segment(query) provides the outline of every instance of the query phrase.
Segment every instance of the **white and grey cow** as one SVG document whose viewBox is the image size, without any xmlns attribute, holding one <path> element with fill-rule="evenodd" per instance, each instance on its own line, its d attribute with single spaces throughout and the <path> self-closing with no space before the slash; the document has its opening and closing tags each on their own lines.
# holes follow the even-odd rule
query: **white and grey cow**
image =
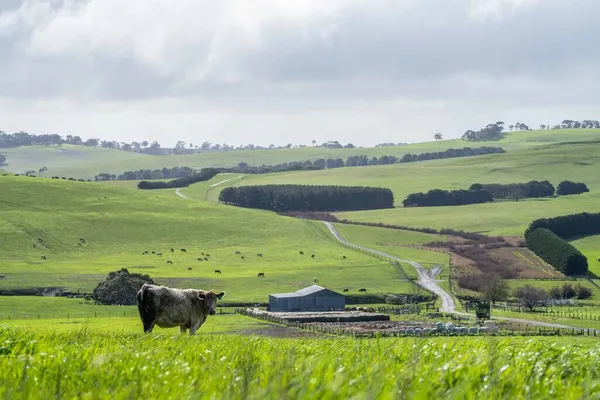
<svg viewBox="0 0 600 400">
<path fill-rule="evenodd" d="M 190 289 L 178 289 L 148 284 L 144 284 L 137 294 L 137 305 L 143 325 L 144 332 L 150 333 L 156 324 L 162 328 L 180 327 L 181 333 L 185 333 L 189 328 L 191 336 L 203 325 L 209 315 L 214 315 L 217 301 L 225 297 L 225 292 L 216 293 L 209 291 Z"/>
</svg>

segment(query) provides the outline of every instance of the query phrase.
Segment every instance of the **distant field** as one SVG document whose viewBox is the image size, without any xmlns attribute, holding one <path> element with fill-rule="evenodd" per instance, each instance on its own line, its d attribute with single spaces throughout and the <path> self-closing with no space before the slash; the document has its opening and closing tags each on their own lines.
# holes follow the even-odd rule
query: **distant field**
<svg viewBox="0 0 600 400">
<path fill-rule="evenodd" d="M 364 155 L 370 157 L 379 157 L 383 155 L 392 155 L 400 157 L 407 153 L 415 154 L 434 151 L 441 151 L 452 148 L 491 146 L 500 146 L 509 152 L 535 146 L 570 141 L 600 140 L 600 130 L 590 129 L 522 132 L 508 133 L 506 138 L 497 142 L 468 142 L 458 139 L 413 144 L 402 146 L 375 148 L 331 149 L 310 147 L 294 149 L 260 150 L 246 151 L 217 152 L 187 155 L 152 156 L 129 152 L 65 145 L 60 148 L 34 147 L 25 147 L 9 149 L 1 149 L 0 152 L 7 155 L 7 170 L 22 173 L 29 169 L 38 171 L 43 165 L 49 169 L 43 176 L 59 175 L 59 176 L 91 178 L 101 172 L 105 172 L 118 174 L 128 170 L 151 169 L 179 166 L 187 166 L 193 168 L 199 168 L 211 166 L 234 166 L 243 161 L 251 165 L 276 164 L 284 162 L 333 158 L 345 158 L 355 155 Z"/>
<path fill-rule="evenodd" d="M 314 277 L 323 285 L 335 290 L 350 288 L 352 295 L 357 288 L 368 287 L 370 293 L 410 293 L 410 283 L 398 279 L 397 272 L 390 264 L 367 255 L 347 251 L 302 220 L 281 217 L 269 212 L 250 210 L 179 198 L 173 190 L 143 191 L 98 184 L 17 177 L 0 177 L 0 274 L 7 278 L 0 280 L 0 288 L 63 286 L 73 290 L 91 291 L 110 272 L 124 267 L 133 272 L 148 274 L 158 282 L 171 286 L 226 290 L 226 301 L 266 302 L 268 293 L 292 291 L 314 284 Z M 141 255 L 145 250 L 163 252 L 165 256 Z M 210 261 L 197 262 L 202 252 L 211 254 Z M 76 244 L 81 236 L 88 242 L 81 247 Z M 265 278 L 257 278 L 258 272 L 264 272 Z M 234 253 L 241 250 L 245 260 Z M 298 255 L 301 249 L 307 256 Z M 214 274 L 218 268 L 223 274 Z"/>
<path fill-rule="evenodd" d="M 588 267 L 590 271 L 600 277 L 600 235 L 595 236 L 591 236 L 574 241 L 570 242 L 581 251 L 588 259 Z"/>
</svg>

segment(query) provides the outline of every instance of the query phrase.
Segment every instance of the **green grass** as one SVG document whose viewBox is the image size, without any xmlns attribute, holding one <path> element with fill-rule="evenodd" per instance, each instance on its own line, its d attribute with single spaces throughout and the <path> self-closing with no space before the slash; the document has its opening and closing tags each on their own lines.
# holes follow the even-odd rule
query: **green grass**
<svg viewBox="0 0 600 400">
<path fill-rule="evenodd" d="M 121 151 L 79 146 L 64 145 L 60 148 L 53 148 L 37 146 L 3 149 L 2 153 L 7 155 L 7 170 L 22 173 L 29 169 L 37 170 L 45 165 L 48 169 L 42 176 L 54 175 L 92 178 L 100 172 L 121 173 L 128 170 L 153 169 L 165 167 L 184 166 L 199 168 L 211 166 L 234 166 L 243 161 L 251 165 L 276 164 L 284 162 L 333 158 L 345 159 L 354 155 L 364 155 L 371 158 L 386 155 L 401 157 L 407 153 L 419 154 L 424 152 L 441 151 L 452 148 L 491 146 L 500 146 L 509 151 L 524 149 L 531 147 L 569 141 L 581 141 L 598 140 L 600 130 L 592 129 L 578 129 L 576 130 L 564 130 L 516 132 L 497 142 L 466 142 L 459 139 L 410 144 L 403 146 L 376 148 L 333 149 L 311 147 L 292 149 L 217 152 L 187 155 L 153 156 Z"/>
<path fill-rule="evenodd" d="M 435 266 L 443 266 L 442 273 L 437 277 L 440 279 L 448 278 L 449 266 L 449 258 L 448 254 L 414 248 L 407 246 L 414 245 L 421 245 L 433 241 L 441 241 L 446 239 L 446 236 L 391 229 L 342 224 L 335 224 L 337 230 L 344 238 L 352 243 L 359 244 L 369 248 L 376 249 L 401 258 L 419 262 L 424 267 L 429 269 Z M 408 264 L 402 263 L 405 271 L 410 277 L 415 278 L 417 277 L 416 269 Z"/>
<path fill-rule="evenodd" d="M 410 293 L 410 284 L 399 280 L 395 269 L 388 263 L 360 253 L 352 253 L 330 240 L 328 234 L 314 229 L 306 221 L 278 216 L 272 213 L 179 198 L 173 190 L 157 191 L 141 191 L 107 185 L 17 177 L 0 177 L 0 274 L 8 277 L 0 281 L 0 288 L 63 286 L 73 290 L 91 291 L 109 272 L 125 267 L 131 271 L 148 274 L 159 283 L 171 286 L 223 290 L 228 292 L 225 301 L 266 302 L 268 293 L 293 291 L 312 284 L 316 276 L 320 284 L 334 290 L 368 288 L 370 293 Z M 200 252 L 211 253 L 211 261 L 197 262 Z M 163 251 L 164 256 L 142 255 L 143 250 Z M 88 241 L 83 247 L 76 244 L 82 236 Z M 244 261 L 235 253 L 238 249 L 247 257 Z M 258 272 L 263 272 L 266 278 L 257 279 Z M 38 238 L 43 238 L 43 247 L 36 243 Z M 180 252 L 179 248 L 187 248 L 187 253 Z M 215 268 L 223 272 L 219 275 L 214 273 Z M 300 249 L 308 255 L 299 256 Z M 42 254 L 47 256 L 46 262 L 41 259 Z M 313 252 L 317 258 L 309 258 Z M 348 260 L 341 259 L 346 253 Z"/>
<path fill-rule="evenodd" d="M 511 290 L 524 286 L 529 285 L 542 288 L 548 290 L 554 287 L 559 287 L 565 284 L 569 284 L 575 286 L 580 284 L 585 287 L 591 289 L 593 294 L 590 300 L 596 301 L 600 300 L 600 290 L 595 286 L 587 280 L 582 279 L 575 281 L 563 281 L 559 280 L 553 281 L 527 280 L 507 280 Z"/>
<path fill-rule="evenodd" d="M 587 257 L 588 261 L 588 267 L 589 271 L 593 273 L 597 276 L 600 276 L 600 234 L 595 236 L 591 236 L 570 242 L 576 247 Z"/>
<path fill-rule="evenodd" d="M 385 399 L 400 398 L 427 399 L 442 396 L 447 399 L 544 398 L 576 399 L 597 397 L 600 366 L 595 355 L 600 349 L 596 341 L 584 339 L 528 338 L 495 339 L 477 338 L 383 340 L 371 341 L 342 338 L 315 340 L 274 339 L 231 335 L 207 335 L 195 337 L 165 334 L 108 333 L 85 330 L 70 332 L 51 332 L 34 329 L 0 329 L 0 341 L 4 356 L 0 357 L 0 397 L 13 399 L 38 398 L 158 398 L 296 399 L 321 398 Z"/>
</svg>

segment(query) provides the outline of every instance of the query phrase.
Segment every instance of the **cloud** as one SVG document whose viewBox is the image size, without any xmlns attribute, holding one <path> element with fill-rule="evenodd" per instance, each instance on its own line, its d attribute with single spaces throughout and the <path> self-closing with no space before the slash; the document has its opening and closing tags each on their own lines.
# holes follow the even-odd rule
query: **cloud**
<svg viewBox="0 0 600 400">
<path fill-rule="evenodd" d="M 397 105 L 405 121 L 436 115 L 458 131 L 477 124 L 480 119 L 472 110 L 509 115 L 519 109 L 534 110 L 540 116 L 544 107 L 583 108 L 598 104 L 600 87 L 595 78 L 600 62 L 598 53 L 593 51 L 600 28 L 596 21 L 600 6 L 596 0 L 357 0 L 239 0 L 232 2 L 213 0 L 28 0 L 13 4 L 0 15 L 0 93 L 9 108 L 28 103 L 65 104 L 74 112 L 116 109 L 129 110 L 134 114 L 147 112 L 149 105 L 174 115 L 201 111 L 251 116 L 258 122 L 247 123 L 265 128 L 264 120 L 279 126 L 293 115 L 308 115 L 334 125 L 332 117 L 357 120 L 356 110 L 366 110 L 360 121 L 369 121 L 383 131 L 409 128 L 417 132 L 433 128 L 433 121 L 426 124 L 391 122 L 397 113 L 388 110 Z M 228 130 L 239 135 L 242 129 L 229 126 Z M 222 116 L 213 117 L 214 124 L 222 124 Z M 341 130 L 354 124 L 338 122 Z M 310 129 L 326 131 L 316 123 Z M 386 123 L 373 123 L 375 116 Z M 459 113 L 450 118 L 446 113 Z"/>
</svg>

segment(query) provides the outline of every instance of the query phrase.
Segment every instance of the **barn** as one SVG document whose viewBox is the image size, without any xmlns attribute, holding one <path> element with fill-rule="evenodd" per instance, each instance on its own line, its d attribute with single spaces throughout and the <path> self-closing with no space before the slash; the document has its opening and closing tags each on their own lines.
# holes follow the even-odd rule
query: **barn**
<svg viewBox="0 0 600 400">
<path fill-rule="evenodd" d="M 269 310 L 273 312 L 308 312 L 329 311 L 344 310 L 345 306 L 345 296 L 341 294 L 317 285 L 310 286 L 292 293 L 282 293 L 269 295 Z"/>
</svg>

